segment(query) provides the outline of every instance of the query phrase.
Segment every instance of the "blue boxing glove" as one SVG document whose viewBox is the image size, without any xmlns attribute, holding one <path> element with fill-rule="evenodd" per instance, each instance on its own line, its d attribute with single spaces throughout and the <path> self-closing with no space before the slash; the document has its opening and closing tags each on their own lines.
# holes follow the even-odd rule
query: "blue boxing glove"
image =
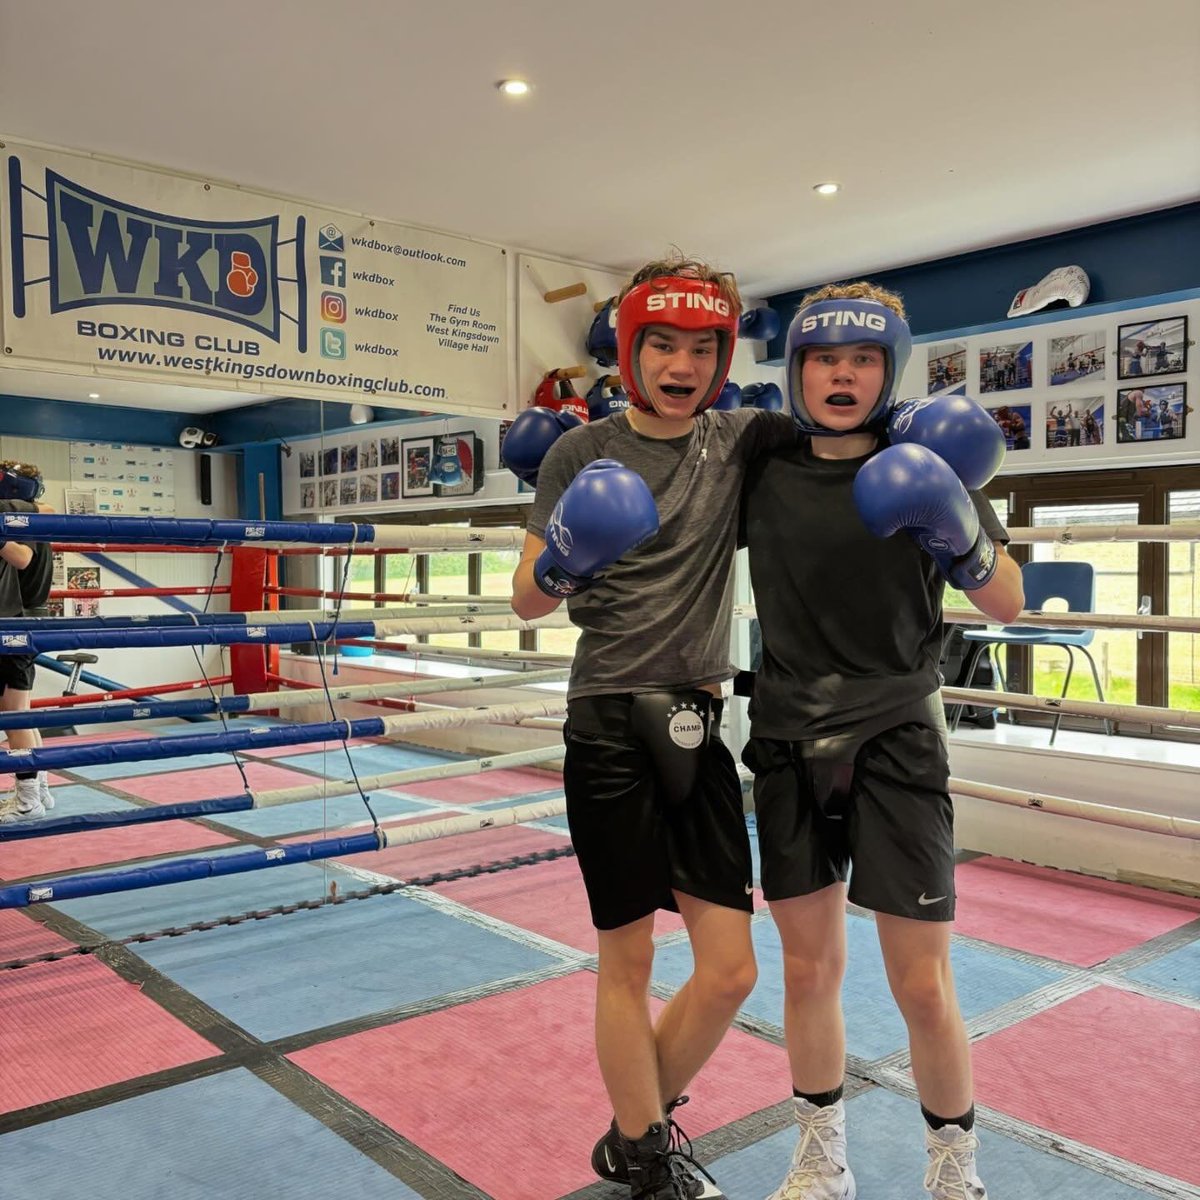
<svg viewBox="0 0 1200 1200">
<path fill-rule="evenodd" d="M 779 386 L 773 382 L 749 384 L 742 389 L 742 406 L 771 411 L 781 411 L 783 407 L 783 394 Z"/>
<path fill-rule="evenodd" d="M 439 438 L 436 455 L 429 472 L 431 480 L 444 486 L 455 486 L 462 483 L 465 479 L 459 455 L 457 437 L 446 436 Z"/>
<path fill-rule="evenodd" d="M 659 531 L 658 511 L 648 487 L 639 475 L 614 460 L 602 459 L 585 466 L 563 492 L 546 528 L 546 546 L 534 564 L 534 577 L 538 587 L 549 596 L 571 597 L 591 585 L 598 574 Z"/>
<path fill-rule="evenodd" d="M 714 410 L 729 411 L 736 410 L 742 406 L 742 388 L 732 381 L 727 381 L 722 387 L 712 406 Z"/>
<path fill-rule="evenodd" d="M 949 464 L 968 490 L 980 489 L 994 477 L 1004 460 L 1006 445 L 1004 433 L 986 410 L 970 397 L 947 395 L 923 399 L 908 400 L 895 405 L 889 412 L 887 433 L 890 444 L 919 444 L 931 450 Z"/>
<path fill-rule="evenodd" d="M 530 407 L 516 417 L 505 436 L 501 452 L 502 463 L 528 485 L 536 487 L 541 462 L 555 441 L 568 429 L 584 424 L 574 413 L 561 412 L 542 407 Z"/>
<path fill-rule="evenodd" d="M 935 561 L 947 580 L 962 591 L 973 591 L 987 584 L 996 569 L 996 547 L 980 525 L 978 514 L 961 480 L 944 460 L 923 446 L 908 444 L 888 447 L 870 459 L 859 470 L 852 485 L 855 504 L 868 530 L 876 536 L 887 538 L 899 530 L 906 530 Z"/>
<path fill-rule="evenodd" d="M 738 334 L 742 338 L 768 341 L 778 336 L 780 328 L 780 319 L 775 310 L 769 307 L 748 308 L 740 315 Z"/>
</svg>

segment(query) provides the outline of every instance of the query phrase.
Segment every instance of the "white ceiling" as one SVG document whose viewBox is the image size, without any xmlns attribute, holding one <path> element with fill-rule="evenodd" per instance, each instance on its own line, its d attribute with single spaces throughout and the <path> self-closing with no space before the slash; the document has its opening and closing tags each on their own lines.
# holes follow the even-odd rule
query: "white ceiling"
<svg viewBox="0 0 1200 1200">
<path fill-rule="evenodd" d="M 869 0 L 837 5 L 809 0 L 760 0 L 744 7 L 726 0 L 460 0 L 440 4 L 426 0 L 0 0 L 0 128 L 12 136 L 131 159 L 566 258 L 624 269 L 675 246 L 734 270 L 751 296 L 907 264 L 1200 198 L 1200 0 L 1161 0 L 1140 9 L 1124 0 Z M 504 100 L 492 85 L 509 74 L 529 78 L 535 89 L 524 101 Z M 836 198 L 817 197 L 811 186 L 831 178 L 844 186 Z"/>
</svg>

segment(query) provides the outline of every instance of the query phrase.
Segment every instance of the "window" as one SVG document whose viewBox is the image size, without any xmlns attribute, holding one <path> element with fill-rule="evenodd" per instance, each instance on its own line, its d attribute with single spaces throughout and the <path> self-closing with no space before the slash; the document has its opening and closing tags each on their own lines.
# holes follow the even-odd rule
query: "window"
<svg viewBox="0 0 1200 1200">
<path fill-rule="evenodd" d="M 1029 547 L 1032 561 L 1088 562 L 1095 569 L 1095 612 L 1110 614 L 1135 614 L 1138 608 L 1138 543 L 1129 542 L 1072 544 L 1036 543 Z M 1134 631 L 1098 630 L 1089 649 L 1097 664 L 1106 702 L 1129 704 L 1136 703 L 1137 663 L 1137 635 Z M 1033 506 L 1031 523 L 1035 528 L 1087 525 L 1138 524 L 1137 503 L 1046 504 Z M 1058 647 L 1035 647 L 1033 654 L 1033 695 L 1060 696 L 1068 662 L 1068 652 Z M 1072 698 L 1096 700 L 1095 687 L 1085 663 L 1077 659 L 1078 668 L 1072 675 L 1067 695 Z M 1066 607 L 1061 602 L 1047 607 L 1051 612 Z"/>
<path fill-rule="evenodd" d="M 1158 525 L 1200 519 L 1200 500 L 1194 465 L 999 477 L 987 487 L 990 499 L 1009 499 L 1009 524 L 1015 527 L 1076 524 Z M 1195 542 L 1082 542 L 1071 545 L 1051 544 L 1014 545 L 1010 551 L 1019 562 L 1048 557 L 1092 562 L 1097 571 L 1097 613 L 1128 614 L 1140 612 L 1179 616 L 1200 615 L 1199 551 Z M 1200 709 L 1200 637 L 1190 634 L 1098 630 L 1092 646 L 1109 702 L 1193 710 Z M 1051 694 L 1062 688 L 1060 651 L 1013 648 L 1005 670 L 1012 690 Z M 1196 732 L 1122 721 L 1119 732 L 1197 740 Z M 1093 691 L 1085 664 L 1080 663 L 1068 694 L 1091 699 Z M 1099 727 L 1095 720 L 1065 718 L 1063 724 L 1091 730 Z M 1020 722 L 1041 723 L 1050 719 L 1040 714 L 1020 713 Z"/>
<path fill-rule="evenodd" d="M 1191 711 L 1200 710 L 1200 635 L 1172 633 L 1167 635 L 1167 707 Z M 1200 616 L 1200 570 L 1198 564 L 1200 546 L 1195 541 L 1166 543 L 1168 568 L 1167 611 L 1174 616 Z M 1168 498 L 1167 515 L 1168 523 L 1200 521 L 1200 490 L 1170 492 Z"/>
</svg>

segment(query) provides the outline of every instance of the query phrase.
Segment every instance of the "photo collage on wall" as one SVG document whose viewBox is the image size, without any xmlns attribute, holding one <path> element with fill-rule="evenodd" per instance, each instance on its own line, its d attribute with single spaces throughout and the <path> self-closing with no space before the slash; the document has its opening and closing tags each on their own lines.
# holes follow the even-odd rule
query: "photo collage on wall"
<svg viewBox="0 0 1200 1200">
<path fill-rule="evenodd" d="M 398 499 L 400 495 L 399 472 L 399 438 L 395 434 L 343 441 L 336 445 L 299 450 L 300 509 L 307 510 L 373 505 L 383 501 Z"/>
<path fill-rule="evenodd" d="M 399 433 L 342 441 L 335 445 L 298 450 L 300 510 L 347 508 L 412 498 L 473 495 L 484 485 L 482 440 L 469 430 L 405 438 Z"/>
<path fill-rule="evenodd" d="M 1008 452 L 1042 447 L 1055 453 L 1077 451 L 1088 447 L 1184 438 L 1188 408 L 1185 381 L 1156 378 L 1182 375 L 1188 368 L 1188 318 L 1180 315 L 1122 324 L 1115 329 L 1115 343 L 1104 329 L 1047 338 L 1043 348 L 1026 339 L 990 342 L 976 350 L 980 399 L 1004 433 Z M 966 341 L 948 341 L 927 346 L 927 395 L 965 394 L 967 390 L 968 347 Z M 1035 353 L 1046 357 L 1035 380 Z"/>
</svg>

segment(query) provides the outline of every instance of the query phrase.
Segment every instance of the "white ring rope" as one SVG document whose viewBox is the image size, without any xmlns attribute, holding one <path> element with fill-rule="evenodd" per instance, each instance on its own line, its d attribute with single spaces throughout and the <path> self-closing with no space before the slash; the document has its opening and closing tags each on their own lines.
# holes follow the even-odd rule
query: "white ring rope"
<svg viewBox="0 0 1200 1200">
<path fill-rule="evenodd" d="M 1174 617 L 1167 615 L 1134 615 L 1055 611 L 1031 611 L 1022 613 L 1005 627 L 1046 627 L 1072 632 L 1084 629 L 1112 629 L 1159 633 L 1200 633 L 1200 617 Z M 945 609 L 943 615 L 946 622 L 997 625 L 1002 624 L 975 609 Z"/>
<path fill-rule="evenodd" d="M 473 676 L 458 678 L 443 677 L 373 685 L 356 685 L 332 689 L 317 688 L 271 692 L 250 693 L 245 695 L 250 710 L 277 709 L 302 706 L 325 701 L 360 701 L 493 688 L 507 688 L 566 681 L 569 675 L 567 669 L 557 668 L 552 670 L 504 673 L 491 676 Z"/>
<path fill-rule="evenodd" d="M 1165 525 L 1098 525 L 1086 524 L 1058 526 L 1016 527 L 1007 530 L 1012 543 L 1017 544 L 1050 543 L 1075 544 L 1106 542 L 1129 542 L 1133 541 L 1164 542 L 1200 541 L 1200 522 L 1183 521 Z"/>
<path fill-rule="evenodd" d="M 1200 633 L 1200 617 L 1173 617 L 1165 615 L 1132 615 L 1058 611 L 1049 612 L 1023 611 L 1010 623 L 1002 623 L 975 609 L 947 609 L 943 611 L 944 620 L 949 623 L 965 623 L 1013 628 L 1018 627 L 1045 627 L 1070 633 L 1090 628 L 1099 629 L 1125 629 L 1145 632 Z M 755 605 L 735 605 L 734 618 L 747 619 L 756 617 Z"/>
<path fill-rule="evenodd" d="M 561 815 L 566 811 L 565 797 L 559 796 L 504 809 L 492 810 L 484 814 L 469 814 L 421 824 L 390 827 L 381 823 L 380 830 L 385 847 L 406 845 L 493 828 L 547 819 Z"/>
<path fill-rule="evenodd" d="M 1200 730 L 1200 712 L 1139 705 L 1119 705 L 1111 703 L 1035 696 L 1029 694 L 943 686 L 941 693 L 944 702 L 954 704 L 962 703 L 985 708 L 1006 708 L 1035 710 L 1108 719 L 1176 726 Z"/>
<path fill-rule="evenodd" d="M 1200 840 L 1200 821 L 1150 812 L 1133 810 L 1065 797 L 1022 791 L 1015 789 L 951 778 L 949 786 L 950 793 L 1071 817 L 1143 831 Z"/>
</svg>

